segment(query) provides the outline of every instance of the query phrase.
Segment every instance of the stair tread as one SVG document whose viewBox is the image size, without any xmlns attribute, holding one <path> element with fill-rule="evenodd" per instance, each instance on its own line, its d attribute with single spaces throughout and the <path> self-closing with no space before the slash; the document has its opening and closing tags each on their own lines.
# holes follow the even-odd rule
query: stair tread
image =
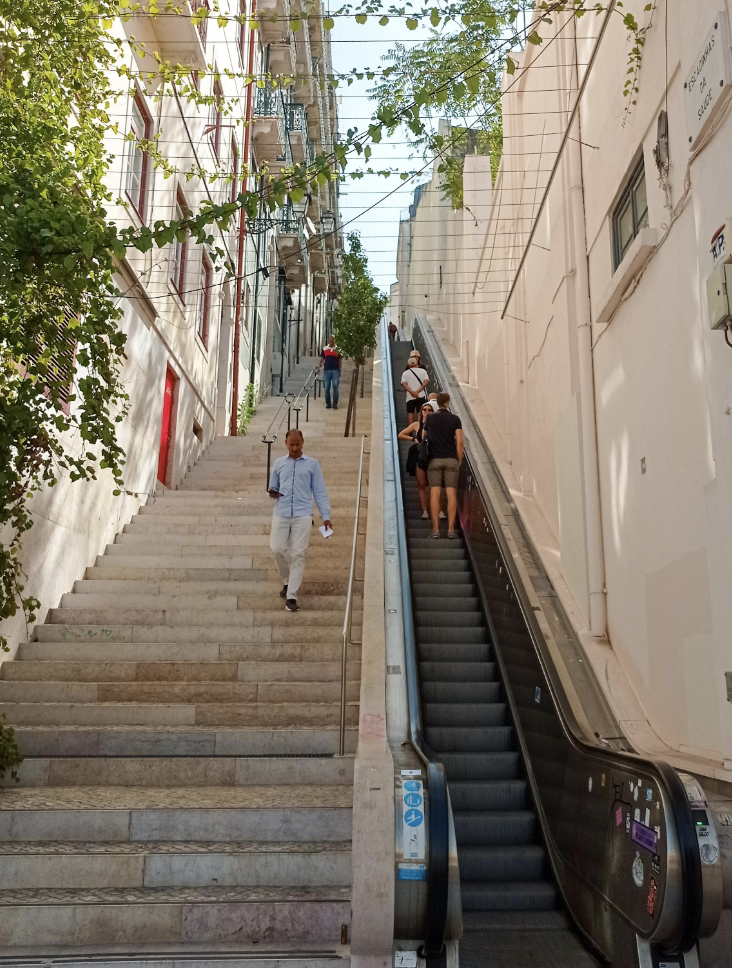
<svg viewBox="0 0 732 968">
<path fill-rule="evenodd" d="M 212 887 L 208 886 L 177 888 L 166 887 L 100 888 L 88 889 L 84 888 L 24 889 L 0 890 L 0 906 L 25 905 L 132 904 L 251 902 L 266 902 L 351 901 L 351 887 Z"/>
<path fill-rule="evenodd" d="M 71 841 L 67 842 L 27 841 L 0 841 L 0 856 L 67 855 L 106 854 L 112 855 L 161 854 L 245 854 L 300 853 L 347 852 L 352 848 L 351 841 L 306 841 L 302 842 L 270 841 L 153 841 L 95 842 Z"/>
<path fill-rule="evenodd" d="M 27 810 L 79 810 L 236 809 L 352 808 L 353 787 L 342 786 L 274 785 L 242 787 L 189 787 L 169 788 L 141 787 L 137 788 L 115 787 L 53 787 L 47 788 L 19 787 L 3 789 L 0 798 L 0 812 Z"/>
</svg>

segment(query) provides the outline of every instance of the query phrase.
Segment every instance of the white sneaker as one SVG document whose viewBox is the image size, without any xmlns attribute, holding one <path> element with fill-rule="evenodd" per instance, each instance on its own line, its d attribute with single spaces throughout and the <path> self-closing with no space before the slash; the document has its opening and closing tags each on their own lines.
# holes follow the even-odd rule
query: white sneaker
<svg viewBox="0 0 732 968">
<path fill-rule="evenodd" d="M 427 520 L 429 519 L 429 515 L 427 511 L 423 511 L 421 515 L 421 519 L 423 520 Z"/>
<path fill-rule="evenodd" d="M 446 517 L 445 513 L 442 511 L 440 511 L 439 514 L 439 518 L 440 520 L 444 520 Z"/>
</svg>

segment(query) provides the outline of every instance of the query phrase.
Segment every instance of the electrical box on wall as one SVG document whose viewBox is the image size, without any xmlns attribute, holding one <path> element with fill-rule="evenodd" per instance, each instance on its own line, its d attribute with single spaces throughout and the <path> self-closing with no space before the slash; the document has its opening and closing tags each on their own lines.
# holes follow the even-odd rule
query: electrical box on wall
<svg viewBox="0 0 732 968">
<path fill-rule="evenodd" d="M 720 263 L 715 267 L 706 284 L 709 319 L 711 329 L 720 329 L 732 325 L 732 307 L 730 303 L 730 297 L 732 293 L 732 263 Z"/>
</svg>

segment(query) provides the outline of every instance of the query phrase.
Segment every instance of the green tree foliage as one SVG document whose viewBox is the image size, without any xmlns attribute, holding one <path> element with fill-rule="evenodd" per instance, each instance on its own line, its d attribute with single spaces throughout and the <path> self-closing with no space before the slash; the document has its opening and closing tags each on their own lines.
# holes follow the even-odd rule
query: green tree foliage
<svg viewBox="0 0 732 968">
<path fill-rule="evenodd" d="M 2 0 L 0 7 L 0 343 L 0 523 L 5 538 L 0 545 L 0 618 L 13 616 L 21 606 L 32 620 L 36 601 L 23 595 L 22 573 L 18 558 L 20 537 L 32 524 L 26 497 L 57 480 L 59 470 L 67 471 L 72 480 L 95 478 L 99 468 L 109 469 L 111 486 L 122 487 L 123 454 L 114 434 L 127 398 L 118 376 L 126 342 L 119 328 L 110 230 L 104 209 L 109 197 L 104 178 L 108 163 L 103 146 L 111 94 L 106 72 L 114 56 L 114 47 L 103 42 L 104 24 L 114 8 L 106 2 L 93 4 L 100 17 L 85 16 L 86 6 L 74 0 Z"/>
<path fill-rule="evenodd" d="M 343 286 L 333 315 L 336 344 L 344 357 L 352 359 L 359 366 L 364 364 L 369 351 L 375 349 L 377 342 L 376 329 L 388 300 L 384 294 L 380 293 L 367 269 L 367 258 L 364 253 L 359 234 L 355 232 L 348 235 L 349 252 L 343 255 Z"/>
</svg>

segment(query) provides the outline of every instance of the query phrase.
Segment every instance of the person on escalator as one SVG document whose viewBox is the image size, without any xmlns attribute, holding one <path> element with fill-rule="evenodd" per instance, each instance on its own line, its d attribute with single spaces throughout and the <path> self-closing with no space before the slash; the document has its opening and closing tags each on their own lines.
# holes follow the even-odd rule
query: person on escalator
<svg viewBox="0 0 732 968">
<path fill-rule="evenodd" d="M 406 469 L 409 474 L 416 477 L 418 489 L 419 503 L 422 511 L 421 518 L 425 520 L 429 518 L 428 508 L 429 504 L 427 475 L 425 462 L 420 463 L 420 445 L 423 441 L 427 418 L 433 414 L 432 408 L 428 403 L 424 403 L 419 413 L 418 419 L 398 434 L 399 439 L 412 440 L 413 444 L 407 455 Z"/>
<path fill-rule="evenodd" d="M 444 392 L 437 395 L 438 411 L 429 417 L 428 432 L 429 443 L 428 482 L 431 489 L 430 496 L 430 510 L 433 529 L 430 538 L 439 539 L 439 517 L 442 487 L 444 487 L 447 495 L 448 538 L 456 539 L 455 526 L 457 511 L 457 490 L 460 466 L 462 462 L 464 447 L 462 425 L 459 417 L 449 412 L 450 395 Z"/>
<path fill-rule="evenodd" d="M 429 375 L 426 370 L 420 367 L 416 357 L 410 357 L 407 366 L 401 377 L 401 384 L 406 392 L 406 405 L 408 417 L 414 418 L 414 414 L 421 409 L 422 404 L 427 400 L 426 386 L 429 382 Z"/>
</svg>

